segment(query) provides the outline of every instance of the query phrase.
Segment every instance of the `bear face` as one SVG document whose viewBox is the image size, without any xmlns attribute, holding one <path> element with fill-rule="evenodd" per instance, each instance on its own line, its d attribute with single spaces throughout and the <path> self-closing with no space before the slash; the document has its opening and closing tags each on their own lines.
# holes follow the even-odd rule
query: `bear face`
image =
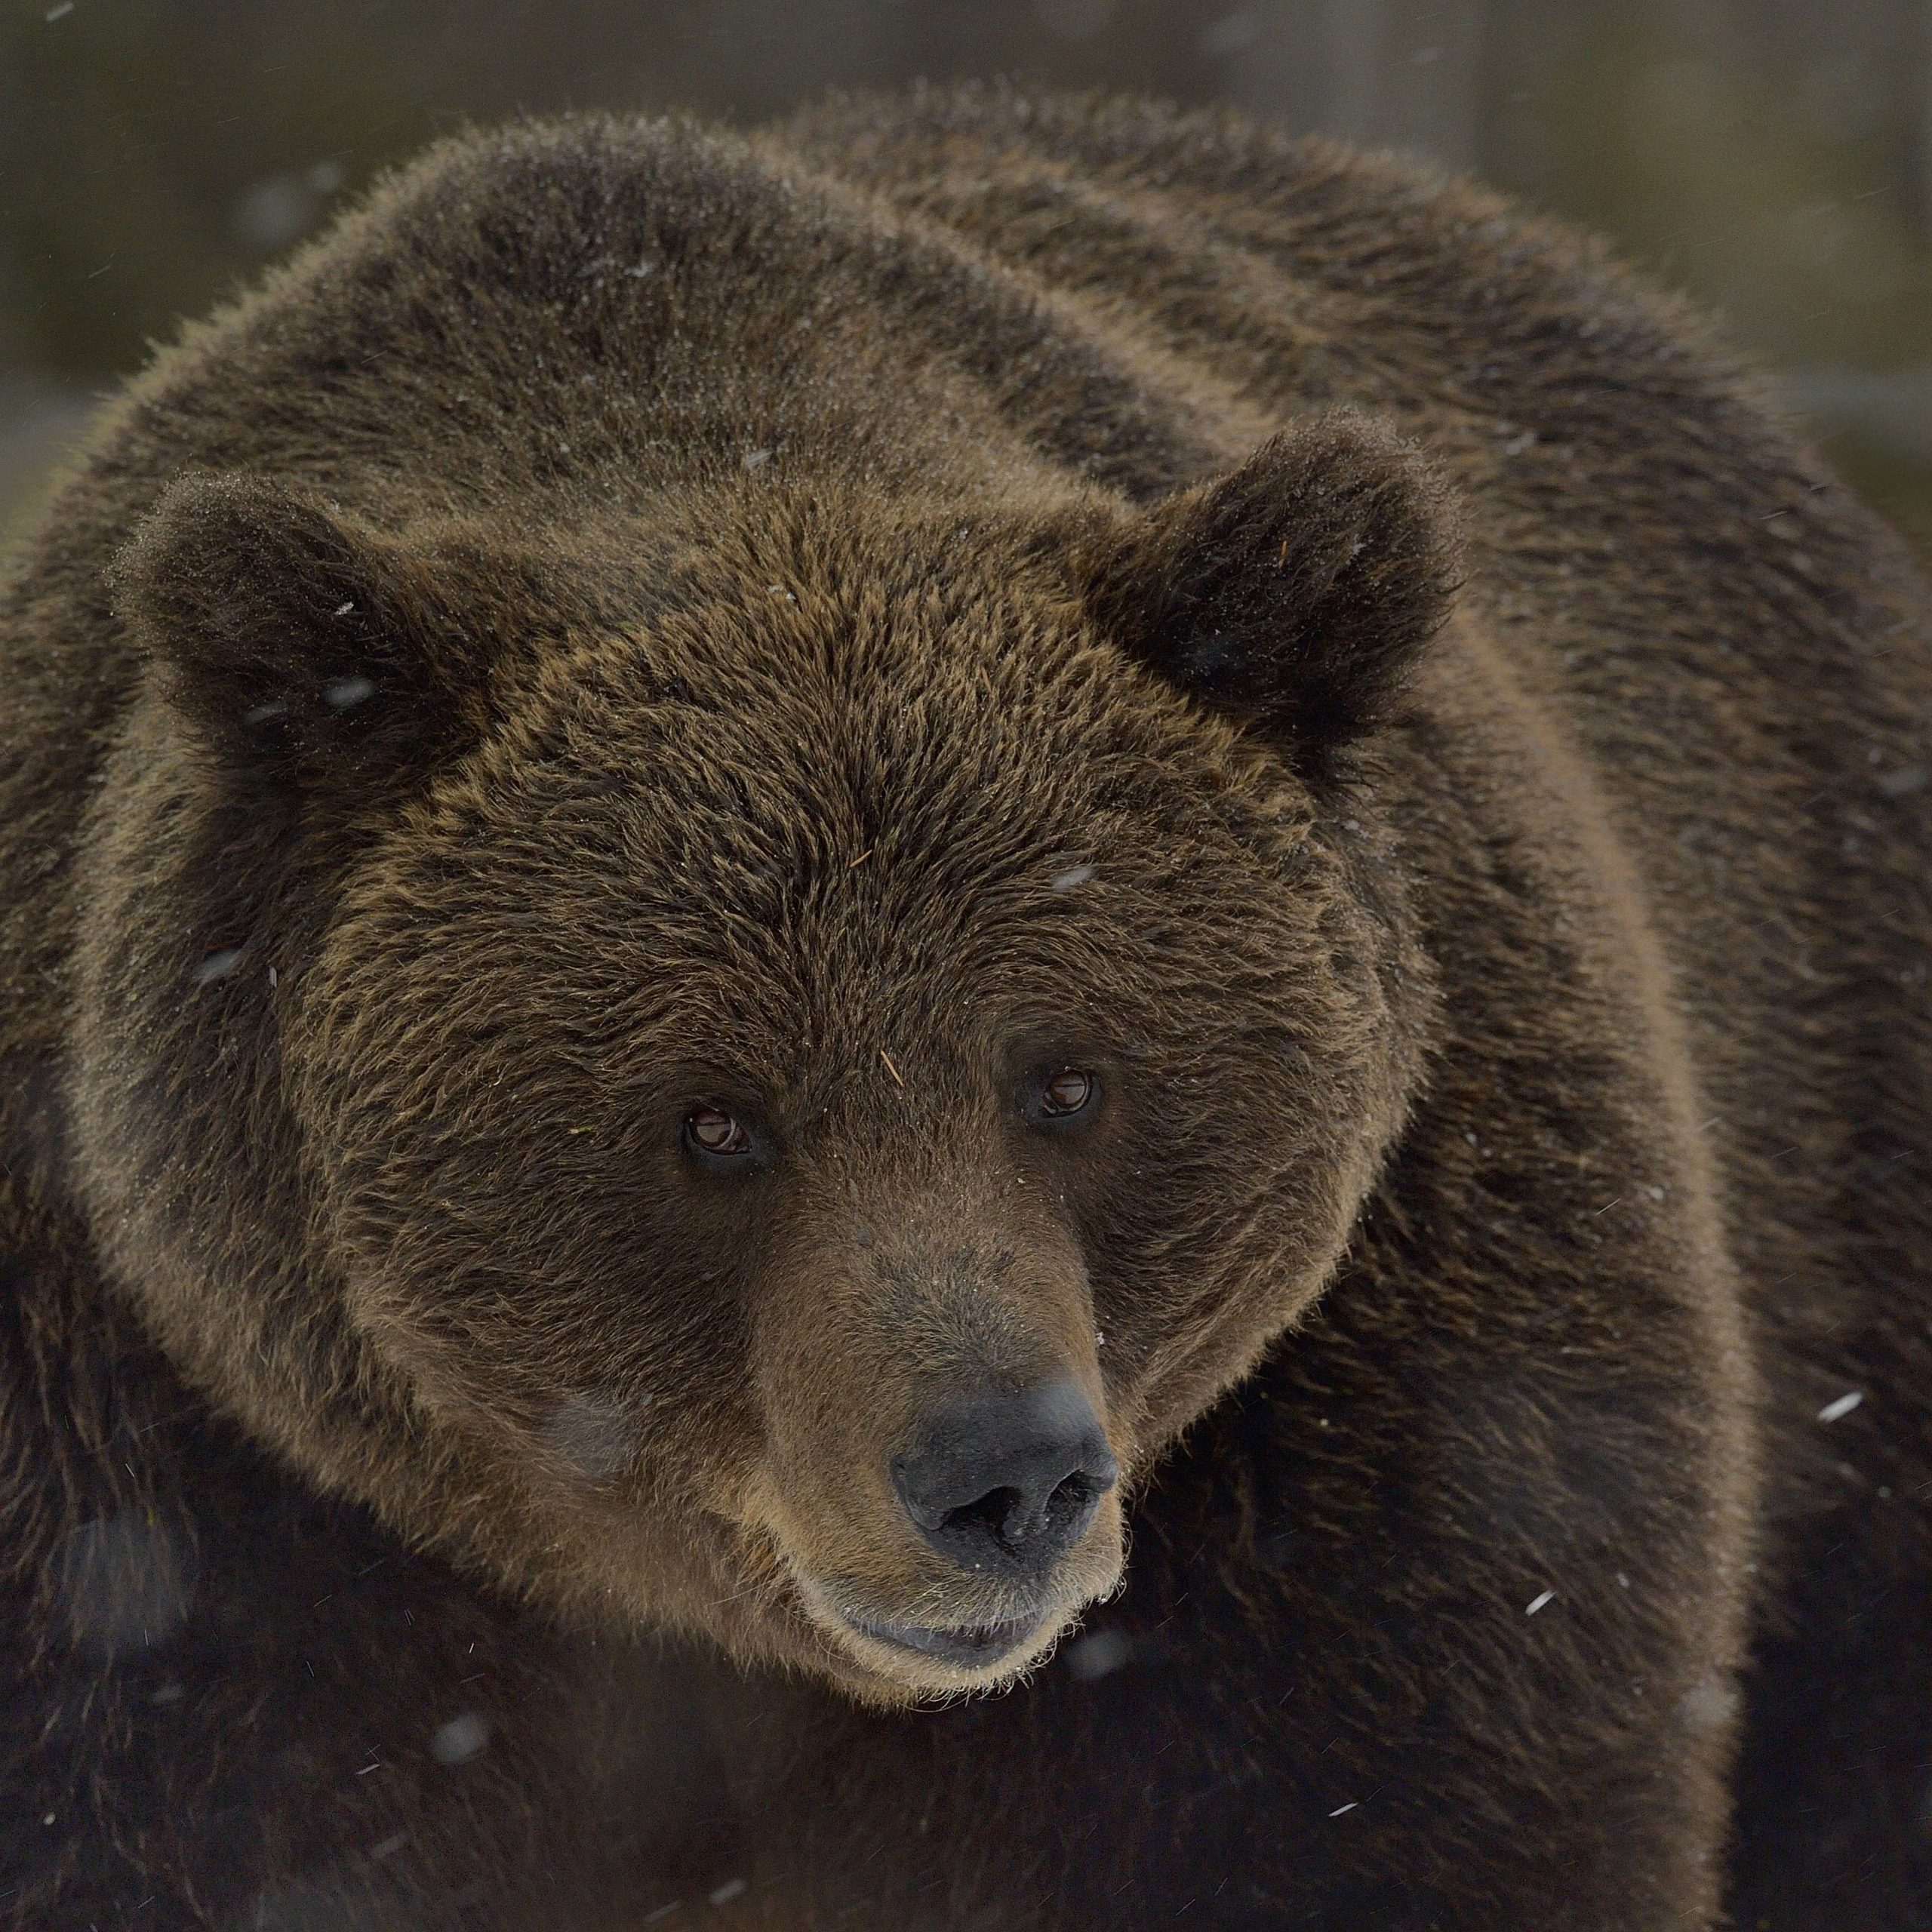
<svg viewBox="0 0 1932 1932">
<path fill-rule="evenodd" d="M 1447 551 L 1412 461 L 1379 432 L 1330 424 L 1150 513 L 1082 499 L 1033 513 L 883 506 L 848 489 L 772 485 L 693 497 L 664 531 L 592 532 L 534 546 L 389 532 L 278 486 L 217 479 L 177 488 L 122 567 L 122 605 L 155 654 L 155 729 L 198 743 L 192 780 L 119 832 L 121 871 L 192 869 L 240 943 L 213 956 L 276 958 L 275 880 L 325 868 L 331 906 L 284 976 L 223 969 L 184 1002 L 134 897 L 109 894 L 85 979 L 94 1030 L 158 1061 L 223 1026 L 273 1067 L 274 1132 L 168 1121 L 177 1162 L 279 1164 L 250 1198 L 288 1208 L 215 1250 L 162 1211 L 142 1071 L 85 1081 L 75 1109 L 97 1216 L 122 1228 L 118 1265 L 217 1398 L 307 1469 L 512 1589 L 625 1628 L 681 1626 L 888 1702 L 1004 1682 L 1121 1575 L 1123 1496 L 1164 1445 L 1308 1305 L 1332 1269 L 1415 1080 L 1426 980 L 1396 884 L 1378 872 L 1371 795 L 1334 771 L 1447 595 Z M 191 821 L 239 812 L 266 826 L 254 858 L 216 857 Z M 281 1363 L 275 1333 L 292 1320 L 332 1338 Z"/>
</svg>

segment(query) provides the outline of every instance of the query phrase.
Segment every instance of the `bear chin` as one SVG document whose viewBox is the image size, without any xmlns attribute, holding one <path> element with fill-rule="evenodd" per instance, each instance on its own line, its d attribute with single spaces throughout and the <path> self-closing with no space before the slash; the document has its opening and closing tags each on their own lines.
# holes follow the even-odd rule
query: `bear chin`
<svg viewBox="0 0 1932 1932">
<path fill-rule="evenodd" d="M 865 1703 L 901 1705 L 1004 1690 L 1023 1678 L 1044 1661 L 1090 1606 L 1115 1594 L 1123 1580 L 1124 1553 L 1117 1536 L 1113 1540 L 1110 1574 L 1102 1587 L 1057 1591 L 1054 1600 L 1028 1614 L 983 1622 L 957 1620 L 928 1623 L 854 1611 L 841 1606 L 823 1586 L 802 1577 L 797 1580 L 798 1598 L 816 1638 L 816 1660 L 835 1685 Z"/>
<path fill-rule="evenodd" d="M 835 1686 L 863 1703 L 895 1707 L 942 1701 L 1006 1690 L 1026 1676 L 1051 1654 L 1063 1635 L 1076 1623 L 1079 1611 L 1061 1610 L 993 1626 L 930 1626 L 878 1621 L 856 1622 L 828 1607 L 812 1605 L 812 1627 L 825 1641 L 823 1666 Z"/>
</svg>

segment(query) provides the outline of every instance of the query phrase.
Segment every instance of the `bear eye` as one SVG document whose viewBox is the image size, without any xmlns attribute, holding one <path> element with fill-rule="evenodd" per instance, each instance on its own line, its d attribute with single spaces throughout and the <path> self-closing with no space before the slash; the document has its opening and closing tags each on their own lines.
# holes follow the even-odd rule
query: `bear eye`
<svg viewBox="0 0 1932 1932">
<path fill-rule="evenodd" d="M 1049 1118 L 1061 1120 L 1080 1113 L 1091 1106 L 1097 1093 L 1098 1083 L 1091 1074 L 1081 1069 L 1065 1068 L 1054 1074 L 1042 1084 L 1038 1102 L 1039 1112 Z"/>
<path fill-rule="evenodd" d="M 715 1158 L 731 1158 L 750 1152 L 752 1140 L 743 1125 L 733 1115 L 718 1108 L 706 1106 L 695 1108 L 685 1117 L 682 1132 L 688 1147 L 701 1154 Z"/>
</svg>

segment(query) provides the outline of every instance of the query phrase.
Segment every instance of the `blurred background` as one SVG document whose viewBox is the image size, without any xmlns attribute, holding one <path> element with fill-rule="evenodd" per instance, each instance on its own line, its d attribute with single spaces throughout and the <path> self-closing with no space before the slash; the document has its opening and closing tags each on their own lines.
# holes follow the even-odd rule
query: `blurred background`
<svg viewBox="0 0 1932 1932">
<path fill-rule="evenodd" d="M 1721 309 L 1744 345 L 1774 370 L 1850 477 L 1922 544 L 1932 548 L 1932 0 L 0 0 L 0 527 L 18 524 L 94 398 L 143 364 L 149 344 L 312 230 L 374 172 L 466 120 L 569 106 L 691 107 L 748 123 L 832 85 L 979 74 L 1152 91 L 1185 101 L 1230 100 L 1294 129 L 1320 129 L 1482 175 L 1540 208 L 1604 229 L 1649 274 Z"/>
</svg>

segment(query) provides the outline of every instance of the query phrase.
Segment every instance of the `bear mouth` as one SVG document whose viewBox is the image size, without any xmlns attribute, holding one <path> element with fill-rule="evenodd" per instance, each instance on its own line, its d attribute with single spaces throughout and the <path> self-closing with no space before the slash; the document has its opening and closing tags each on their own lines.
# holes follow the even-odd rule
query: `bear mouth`
<svg viewBox="0 0 1932 1932">
<path fill-rule="evenodd" d="M 967 1669 L 983 1668 L 997 1663 L 1027 1643 L 1038 1632 L 1041 1619 L 1036 1616 L 983 1625 L 943 1627 L 848 1617 L 846 1620 L 857 1632 L 874 1641 Z"/>
</svg>

